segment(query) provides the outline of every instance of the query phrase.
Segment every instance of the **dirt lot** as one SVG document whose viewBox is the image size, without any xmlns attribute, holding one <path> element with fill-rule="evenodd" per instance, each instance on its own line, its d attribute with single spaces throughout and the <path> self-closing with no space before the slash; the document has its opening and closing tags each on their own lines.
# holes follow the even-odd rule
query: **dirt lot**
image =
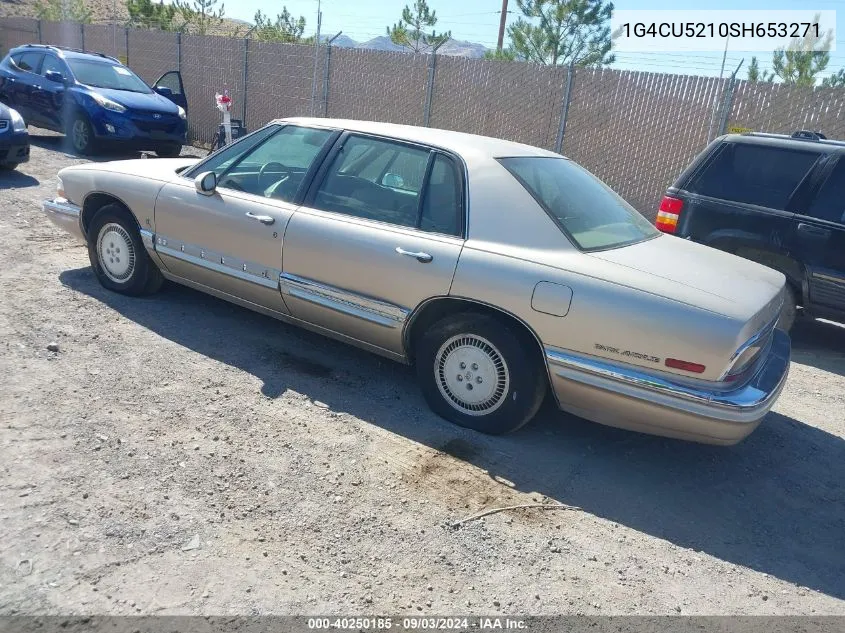
<svg viewBox="0 0 845 633">
<path fill-rule="evenodd" d="M 455 428 L 427 411 L 410 370 L 173 284 L 156 297 L 134 300 L 102 290 L 89 268 L 86 250 L 44 219 L 38 202 L 54 193 L 58 168 L 81 162 L 60 152 L 57 138 L 34 131 L 32 162 L 0 179 L 0 613 L 123 614 L 458 614 L 648 614 L 845 614 L 845 327 L 822 322 L 802 324 L 795 330 L 793 370 L 784 395 L 757 433 L 732 449 L 700 446 L 607 429 L 557 412 L 548 404 L 535 422 L 513 436 L 491 438 Z M 564 502 L 582 510 L 503 512 L 453 528 L 452 523 L 485 508 L 537 502 Z"/>
</svg>

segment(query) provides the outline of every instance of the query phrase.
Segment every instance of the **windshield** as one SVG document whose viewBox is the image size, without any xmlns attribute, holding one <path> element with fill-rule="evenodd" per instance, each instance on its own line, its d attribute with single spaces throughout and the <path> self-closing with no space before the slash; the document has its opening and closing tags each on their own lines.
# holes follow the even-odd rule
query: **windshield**
<svg viewBox="0 0 845 633">
<path fill-rule="evenodd" d="M 151 89 L 138 77 L 128 69 L 122 66 L 105 62 L 72 58 L 66 60 L 77 81 L 83 84 L 93 87 L 142 93 L 151 93 Z"/>
<path fill-rule="evenodd" d="M 568 159 L 547 157 L 499 158 L 500 163 L 524 186 L 578 247 L 584 250 L 604 250 L 634 243 L 661 235 L 648 221 L 611 189 L 588 171 Z"/>
</svg>

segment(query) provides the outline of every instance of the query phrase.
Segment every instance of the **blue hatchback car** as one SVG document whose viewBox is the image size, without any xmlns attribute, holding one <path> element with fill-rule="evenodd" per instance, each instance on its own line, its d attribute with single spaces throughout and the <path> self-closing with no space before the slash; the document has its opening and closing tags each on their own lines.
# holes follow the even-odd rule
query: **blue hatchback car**
<svg viewBox="0 0 845 633">
<path fill-rule="evenodd" d="M 116 59 L 103 54 L 47 45 L 28 44 L 11 50 L 0 64 L 0 101 L 17 110 L 28 124 L 64 133 L 77 153 L 90 154 L 106 144 L 137 150 L 152 150 L 161 156 L 177 156 L 186 140 L 187 124 L 187 102 L 180 73 L 173 70 L 161 76 L 152 88 Z"/>
</svg>

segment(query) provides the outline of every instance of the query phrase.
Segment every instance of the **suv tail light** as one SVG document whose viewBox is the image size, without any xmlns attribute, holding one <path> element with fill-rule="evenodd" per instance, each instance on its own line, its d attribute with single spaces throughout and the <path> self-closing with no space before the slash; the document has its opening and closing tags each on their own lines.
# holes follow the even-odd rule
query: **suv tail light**
<svg viewBox="0 0 845 633">
<path fill-rule="evenodd" d="M 677 226 L 680 214 L 683 208 L 683 200 L 669 196 L 664 196 L 661 202 L 655 223 L 656 228 L 667 233 L 675 233 Z"/>
</svg>

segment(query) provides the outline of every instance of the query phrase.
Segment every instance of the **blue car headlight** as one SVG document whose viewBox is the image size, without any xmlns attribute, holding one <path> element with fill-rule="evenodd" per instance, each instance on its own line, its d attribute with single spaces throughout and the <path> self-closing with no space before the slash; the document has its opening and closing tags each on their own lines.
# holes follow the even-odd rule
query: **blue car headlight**
<svg viewBox="0 0 845 633">
<path fill-rule="evenodd" d="M 27 127 L 25 122 L 22 116 L 15 110 L 10 108 L 9 110 L 11 118 L 12 126 L 13 131 L 21 132 L 26 131 Z"/>
<path fill-rule="evenodd" d="M 122 105 L 97 93 L 91 93 L 91 96 L 97 104 L 107 110 L 119 113 L 125 112 L 126 108 Z"/>
<path fill-rule="evenodd" d="M 177 106 L 178 108 L 178 114 L 181 119 L 186 120 L 187 117 L 186 112 L 181 106 Z"/>
</svg>

